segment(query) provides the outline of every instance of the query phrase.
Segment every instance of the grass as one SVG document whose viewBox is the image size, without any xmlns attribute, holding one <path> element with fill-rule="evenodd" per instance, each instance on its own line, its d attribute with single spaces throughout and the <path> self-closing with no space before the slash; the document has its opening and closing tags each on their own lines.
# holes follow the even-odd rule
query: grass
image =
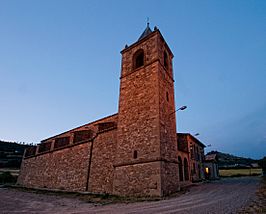
<svg viewBox="0 0 266 214">
<path fill-rule="evenodd" d="M 261 175 L 262 173 L 262 169 L 220 169 L 219 172 L 220 176 L 223 177 L 232 177 L 249 176 L 254 176 Z"/>
</svg>

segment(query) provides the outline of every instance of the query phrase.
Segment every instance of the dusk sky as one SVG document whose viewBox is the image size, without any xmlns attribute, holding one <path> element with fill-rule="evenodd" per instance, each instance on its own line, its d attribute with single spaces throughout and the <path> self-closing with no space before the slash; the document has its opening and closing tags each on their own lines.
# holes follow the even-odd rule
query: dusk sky
<svg viewBox="0 0 266 214">
<path fill-rule="evenodd" d="M 157 26 L 163 35 L 174 55 L 174 69 L 176 108 L 185 105 L 189 106 L 186 110 L 177 112 L 178 132 L 201 133 L 198 137 L 205 145 L 212 144 L 205 151 L 216 150 L 240 156 L 255 158 L 262 158 L 266 153 L 266 0 L 258 0 L 188 1 L 122 0 L 75 0 L 30 0 L 0 0 L 0 140 L 33 143 L 105 116 L 118 112 L 119 81 L 121 64 L 121 51 L 125 45 L 134 43 L 145 29 L 148 16 L 151 28 Z"/>
</svg>

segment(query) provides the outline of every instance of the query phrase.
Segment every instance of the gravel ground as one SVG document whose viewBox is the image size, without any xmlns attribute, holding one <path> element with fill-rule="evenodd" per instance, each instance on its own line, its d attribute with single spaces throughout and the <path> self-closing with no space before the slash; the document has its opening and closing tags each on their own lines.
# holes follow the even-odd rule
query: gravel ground
<svg viewBox="0 0 266 214">
<path fill-rule="evenodd" d="M 211 214 L 218 213 L 224 214 L 229 213 L 237 213 L 245 207 L 249 205 L 256 197 L 255 193 L 259 185 L 261 178 L 257 177 L 243 177 L 241 178 L 233 178 L 223 179 L 209 183 L 201 184 L 191 187 L 190 191 L 177 197 L 173 197 L 165 200 L 149 202 L 141 202 L 125 204 L 119 203 L 109 205 L 99 206 L 76 199 L 55 195 L 39 194 L 28 192 L 24 192 L 16 189 L 0 188 L 0 213 L 7 214 L 9 213 L 30 214 L 36 213 L 41 214 L 51 214 L 60 213 L 67 214 L 108 213 L 162 213 L 174 213 L 183 214 L 196 213 L 194 214 L 209 213 Z"/>
</svg>

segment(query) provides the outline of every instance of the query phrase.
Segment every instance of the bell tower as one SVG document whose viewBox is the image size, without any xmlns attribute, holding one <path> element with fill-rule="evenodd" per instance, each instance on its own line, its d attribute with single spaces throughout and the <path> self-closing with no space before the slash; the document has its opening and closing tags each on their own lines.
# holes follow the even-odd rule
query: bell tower
<svg viewBox="0 0 266 214">
<path fill-rule="evenodd" d="M 168 46 L 159 30 L 155 27 L 153 32 L 150 28 L 148 23 L 146 28 L 138 40 L 138 41 L 121 51 L 122 58 L 118 120 L 117 145 L 116 157 L 114 165 L 114 176 L 113 193 L 121 195 L 137 195 L 160 196 L 179 190 L 178 177 L 177 146 L 174 92 L 174 85 L 172 63 L 173 54 Z"/>
</svg>

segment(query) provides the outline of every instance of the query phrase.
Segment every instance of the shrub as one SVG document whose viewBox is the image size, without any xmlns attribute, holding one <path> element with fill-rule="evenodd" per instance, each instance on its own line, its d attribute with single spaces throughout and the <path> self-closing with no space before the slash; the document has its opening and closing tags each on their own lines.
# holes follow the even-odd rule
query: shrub
<svg viewBox="0 0 266 214">
<path fill-rule="evenodd" d="M 0 174 L 0 184 L 5 184 L 10 183 L 8 184 L 16 183 L 17 178 L 15 176 L 11 176 L 13 175 L 9 172 L 4 172 Z"/>
</svg>

